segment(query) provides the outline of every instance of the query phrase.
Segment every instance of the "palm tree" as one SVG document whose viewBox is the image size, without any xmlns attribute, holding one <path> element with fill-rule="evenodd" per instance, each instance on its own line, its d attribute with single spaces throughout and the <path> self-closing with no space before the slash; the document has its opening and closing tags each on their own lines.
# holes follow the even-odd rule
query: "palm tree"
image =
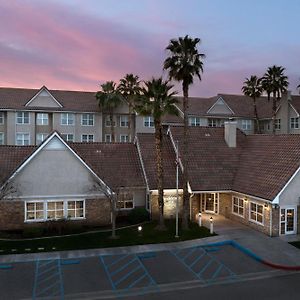
<svg viewBox="0 0 300 300">
<path fill-rule="evenodd" d="M 162 146 L 163 133 L 162 132 L 162 117 L 167 114 L 177 115 L 178 111 L 173 104 L 177 104 L 177 99 L 173 96 L 177 93 L 170 90 L 174 87 L 168 81 L 164 81 L 161 77 L 157 79 L 154 78 L 149 81 L 145 81 L 145 86 L 142 90 L 142 93 L 139 101 L 136 106 L 137 111 L 142 115 L 152 115 L 154 120 L 155 136 L 156 159 L 157 177 L 158 198 L 159 214 L 159 223 L 158 228 L 162 230 L 165 229 L 164 218 L 164 210 L 163 179 L 164 173 L 163 169 Z"/>
<path fill-rule="evenodd" d="M 128 127 L 130 132 L 132 133 L 131 126 L 132 116 L 132 112 L 134 108 L 135 101 L 137 96 L 140 95 L 141 89 L 140 85 L 139 76 L 131 74 L 126 74 L 124 78 L 120 79 L 120 83 L 117 88 L 118 90 L 123 96 L 127 102 L 128 103 L 129 111 Z"/>
<path fill-rule="evenodd" d="M 273 101 L 272 110 L 272 118 L 273 134 L 275 134 L 275 122 L 278 105 L 282 96 L 282 93 L 287 91 L 287 88 L 289 84 L 288 79 L 288 77 L 284 75 L 285 68 L 281 66 L 277 66 L 275 65 L 273 66 L 268 68 L 267 71 L 262 78 L 262 83 L 263 89 L 266 91 L 268 98 L 269 101 L 272 93 L 273 96 L 272 101 Z"/>
<path fill-rule="evenodd" d="M 105 112 L 107 112 L 109 115 L 111 130 L 111 137 L 113 143 L 115 140 L 114 126 L 113 117 L 114 111 L 119 105 L 121 101 L 121 96 L 117 89 L 116 88 L 116 83 L 112 81 L 108 81 L 101 85 L 102 90 L 97 92 L 96 94 L 96 98 L 98 102 L 99 107 Z"/>
<path fill-rule="evenodd" d="M 169 55 L 164 62 L 163 68 L 169 72 L 169 78 L 182 83 L 183 95 L 184 130 L 182 164 L 183 162 L 183 180 L 184 184 L 183 189 L 183 228 L 188 229 L 189 209 L 189 201 L 188 182 L 189 178 L 188 173 L 188 162 L 187 158 L 188 150 L 188 97 L 189 87 L 193 82 L 194 76 L 197 76 L 201 82 L 201 74 L 203 71 L 203 60 L 206 56 L 198 51 L 197 46 L 200 42 L 199 38 L 194 39 L 186 35 L 184 38 L 180 37 L 177 39 L 172 39 L 166 49 Z"/>
<path fill-rule="evenodd" d="M 254 75 L 251 75 L 251 77 L 246 79 L 242 88 L 242 92 L 247 96 L 252 98 L 253 100 L 254 115 L 256 120 L 256 124 L 255 128 L 254 133 L 260 133 L 259 119 L 257 110 L 257 106 L 256 101 L 261 95 L 263 91 L 263 89 L 261 83 L 262 79 Z"/>
</svg>

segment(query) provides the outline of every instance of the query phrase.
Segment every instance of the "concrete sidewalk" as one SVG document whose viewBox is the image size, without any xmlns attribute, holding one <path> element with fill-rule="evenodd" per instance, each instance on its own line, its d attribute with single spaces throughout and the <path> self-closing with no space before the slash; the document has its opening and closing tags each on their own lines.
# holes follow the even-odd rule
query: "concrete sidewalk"
<svg viewBox="0 0 300 300">
<path fill-rule="evenodd" d="M 244 225 L 230 220 L 219 215 L 214 217 L 214 230 L 219 236 L 174 243 L 170 243 L 143 245 L 124 247 L 81 250 L 42 253 L 5 255 L 0 256 L 0 263 L 23 262 L 37 260 L 56 259 L 79 258 L 106 255 L 132 253 L 138 253 L 168 250 L 191 247 L 197 245 L 203 245 L 230 240 L 234 240 L 242 246 L 250 250 L 263 259 L 272 263 L 293 266 L 300 265 L 300 250 L 289 244 L 281 238 L 275 237 L 271 238 Z M 209 221 L 210 215 L 203 215 L 203 225 L 209 228 Z"/>
</svg>

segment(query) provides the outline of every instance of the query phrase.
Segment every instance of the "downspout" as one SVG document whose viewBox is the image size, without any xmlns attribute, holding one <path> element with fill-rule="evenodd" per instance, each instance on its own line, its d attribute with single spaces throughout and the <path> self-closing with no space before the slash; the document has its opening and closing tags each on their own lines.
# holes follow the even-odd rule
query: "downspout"
<svg viewBox="0 0 300 300">
<path fill-rule="evenodd" d="M 272 236 L 272 213 L 273 207 L 271 203 L 270 216 L 270 231 L 269 229 L 270 232 L 269 234 L 271 238 Z"/>
</svg>

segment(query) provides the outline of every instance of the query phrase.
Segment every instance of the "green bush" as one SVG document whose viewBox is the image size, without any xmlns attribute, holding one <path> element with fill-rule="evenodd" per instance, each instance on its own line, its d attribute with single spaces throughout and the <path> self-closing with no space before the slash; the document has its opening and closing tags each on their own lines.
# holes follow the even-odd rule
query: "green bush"
<svg viewBox="0 0 300 300">
<path fill-rule="evenodd" d="M 128 222 L 131 224 L 135 224 L 150 220 L 149 219 L 149 212 L 144 208 L 134 208 L 133 211 L 132 209 L 128 215 Z"/>
<path fill-rule="evenodd" d="M 24 227 L 23 233 L 24 234 L 22 234 L 24 238 L 34 238 L 43 236 L 43 228 L 39 227 L 26 227 L 25 229 Z"/>
</svg>

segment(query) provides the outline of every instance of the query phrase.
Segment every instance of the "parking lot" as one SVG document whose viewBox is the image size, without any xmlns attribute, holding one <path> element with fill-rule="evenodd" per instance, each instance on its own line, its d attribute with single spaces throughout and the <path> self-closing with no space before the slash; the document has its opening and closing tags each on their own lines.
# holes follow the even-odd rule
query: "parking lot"
<svg viewBox="0 0 300 300">
<path fill-rule="evenodd" d="M 206 286 L 212 284 L 236 282 L 248 275 L 269 272 L 274 272 L 272 269 L 256 261 L 230 245 L 220 246 L 198 246 L 187 248 L 153 252 L 97 256 L 75 259 L 67 259 L 61 260 L 57 259 L 36 261 L 20 263 L 0 264 L 0 281 L 1 299 L 80 299 L 80 295 L 97 294 L 100 298 L 125 296 L 133 293 L 138 295 L 151 292 L 156 293 L 166 286 L 172 286 L 192 284 L 202 284 Z"/>
</svg>

